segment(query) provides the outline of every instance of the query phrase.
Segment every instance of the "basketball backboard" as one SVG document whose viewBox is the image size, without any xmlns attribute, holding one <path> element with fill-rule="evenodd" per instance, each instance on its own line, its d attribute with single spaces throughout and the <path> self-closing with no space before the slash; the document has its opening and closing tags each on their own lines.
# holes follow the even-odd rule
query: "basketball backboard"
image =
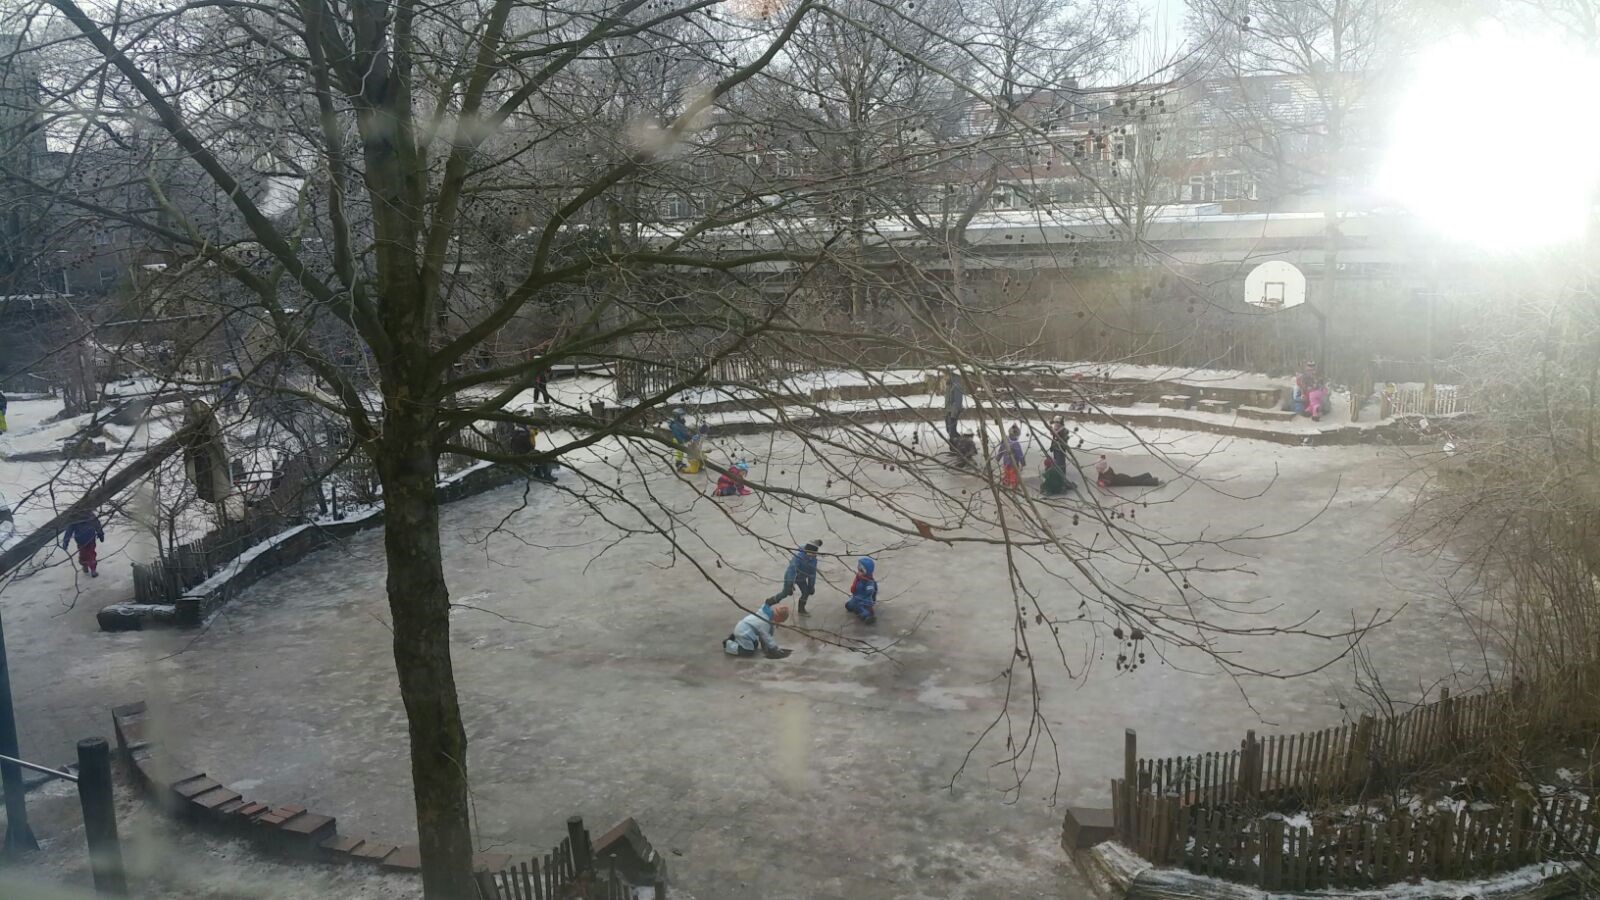
<svg viewBox="0 0 1600 900">
<path fill-rule="evenodd" d="M 1244 294 L 1245 302 L 1264 309 L 1277 310 L 1287 309 L 1304 303 L 1306 298 L 1306 280 L 1304 274 L 1292 264 L 1281 260 L 1273 260 L 1258 265 L 1246 275 Z"/>
</svg>

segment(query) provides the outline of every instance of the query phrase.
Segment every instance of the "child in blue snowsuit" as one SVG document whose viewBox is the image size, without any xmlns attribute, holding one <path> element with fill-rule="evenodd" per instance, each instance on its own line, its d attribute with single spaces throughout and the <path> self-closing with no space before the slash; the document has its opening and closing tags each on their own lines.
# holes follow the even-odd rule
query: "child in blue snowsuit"
<svg viewBox="0 0 1600 900">
<path fill-rule="evenodd" d="M 876 622 L 875 609 L 878 586 L 873 576 L 875 564 L 871 557 L 862 557 L 858 562 L 858 570 L 850 589 L 851 595 L 845 606 L 846 610 L 858 616 L 864 624 L 870 625 Z"/>
<path fill-rule="evenodd" d="M 674 456 L 675 467 L 682 470 L 686 465 L 685 455 L 693 437 L 686 420 L 686 411 L 681 407 L 674 410 L 673 418 L 668 422 L 668 429 L 677 446 Z"/>
<path fill-rule="evenodd" d="M 766 602 L 769 606 L 787 598 L 799 587 L 798 615 L 807 616 L 806 602 L 815 591 L 815 584 L 817 565 L 817 554 L 822 542 L 820 539 L 808 543 L 795 551 L 785 571 L 782 590 L 771 597 Z"/>
</svg>

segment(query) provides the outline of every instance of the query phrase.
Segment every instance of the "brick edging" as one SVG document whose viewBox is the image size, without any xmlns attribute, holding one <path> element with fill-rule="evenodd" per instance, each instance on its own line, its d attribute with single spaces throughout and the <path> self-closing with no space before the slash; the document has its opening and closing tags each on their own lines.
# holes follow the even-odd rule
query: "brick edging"
<svg viewBox="0 0 1600 900">
<path fill-rule="evenodd" d="M 401 873 L 420 871 L 420 851 L 415 844 L 400 845 L 377 839 L 366 840 L 338 834 L 335 816 L 313 812 L 298 804 L 275 805 L 250 798 L 201 772 L 175 767 L 159 753 L 159 746 L 149 734 L 146 704 L 142 701 L 111 709 L 118 750 L 130 766 L 142 788 L 168 812 L 185 821 L 201 825 L 228 836 L 249 838 L 270 852 L 313 861 L 373 865 L 387 871 Z M 490 872 L 504 868 L 512 858 L 505 853 L 475 853 L 474 870 Z"/>
</svg>

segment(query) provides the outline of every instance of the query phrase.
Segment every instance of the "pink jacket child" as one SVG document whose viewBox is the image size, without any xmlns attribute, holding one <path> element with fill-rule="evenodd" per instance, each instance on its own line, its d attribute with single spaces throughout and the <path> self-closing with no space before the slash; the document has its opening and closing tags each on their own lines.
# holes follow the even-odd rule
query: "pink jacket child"
<svg viewBox="0 0 1600 900">
<path fill-rule="evenodd" d="M 713 496 L 742 496 L 750 494 L 751 490 L 745 482 L 745 478 L 749 471 L 749 463 L 742 460 L 730 467 L 721 475 L 713 491 Z"/>
</svg>

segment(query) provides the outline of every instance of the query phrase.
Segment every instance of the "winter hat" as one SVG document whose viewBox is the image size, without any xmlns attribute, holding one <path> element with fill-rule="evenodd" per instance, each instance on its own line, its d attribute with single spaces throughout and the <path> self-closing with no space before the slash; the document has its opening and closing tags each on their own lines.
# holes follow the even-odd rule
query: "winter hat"
<svg viewBox="0 0 1600 900">
<path fill-rule="evenodd" d="M 875 567 L 875 563 L 873 559 L 869 557 L 861 557 L 858 561 L 858 568 L 864 570 L 865 574 L 869 577 L 873 575 Z"/>
<path fill-rule="evenodd" d="M 822 543 L 820 539 L 809 542 L 804 545 L 804 550 L 811 553 L 814 553 L 818 551 Z"/>
<path fill-rule="evenodd" d="M 749 472 L 750 466 L 748 462 L 744 460 L 737 461 L 734 467 L 743 472 Z"/>
</svg>

